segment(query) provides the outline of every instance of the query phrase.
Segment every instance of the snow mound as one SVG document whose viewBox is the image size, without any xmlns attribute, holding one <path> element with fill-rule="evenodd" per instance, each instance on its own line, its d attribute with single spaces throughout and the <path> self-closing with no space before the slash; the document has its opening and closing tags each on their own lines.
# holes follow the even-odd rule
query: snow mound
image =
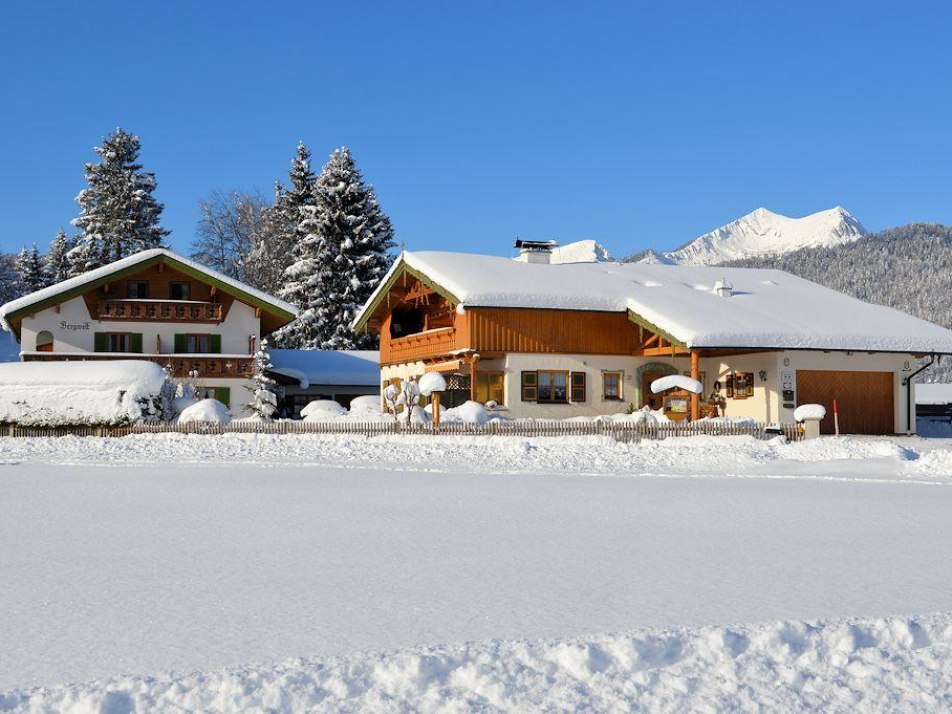
<svg viewBox="0 0 952 714">
<path fill-rule="evenodd" d="M 658 393 L 676 388 L 683 389 L 695 394 L 701 394 L 703 391 L 703 385 L 699 381 L 684 375 L 673 374 L 654 380 L 651 384 L 651 389 L 653 393 Z"/>
<path fill-rule="evenodd" d="M 566 711 L 817 711 L 913 711 L 945 709 L 952 686 L 952 615 L 944 613 L 925 616 L 786 621 L 753 625 L 636 630 L 625 633 L 545 640 L 489 641 L 287 661 L 203 672 L 122 677 L 90 683 L 11 691 L 0 696 L 4 708 L 26 711 L 61 711 L 81 705 L 83 711 Z"/>
<path fill-rule="evenodd" d="M 200 400 L 197 397 L 184 395 L 176 397 L 172 400 L 172 407 L 175 414 L 180 415 L 189 407 L 195 404 Z"/>
<path fill-rule="evenodd" d="M 420 377 L 417 383 L 420 394 L 427 398 L 434 392 L 444 392 L 447 388 L 447 384 L 444 377 L 439 372 L 427 372 Z"/>
<path fill-rule="evenodd" d="M 229 423 L 231 419 L 228 409 L 225 405 L 217 400 L 208 398 L 200 400 L 183 410 L 178 419 L 178 423 L 182 424 L 194 422 Z"/>
<path fill-rule="evenodd" d="M 361 414 L 365 413 L 372 414 L 378 414 L 382 413 L 380 396 L 374 395 L 365 395 L 356 397 L 350 402 L 349 410 L 351 414 Z"/>
<path fill-rule="evenodd" d="M 806 420 L 822 420 L 826 415 L 826 409 L 823 405 L 817 404 L 804 404 L 797 407 L 794 412 L 794 418 L 796 422 L 802 422 Z"/>
<path fill-rule="evenodd" d="M 142 360 L 87 361 L 79 369 L 74 362 L 20 362 L 0 364 L 0 422 L 15 423 L 27 426 L 46 426 L 120 423 L 134 421 L 152 413 L 166 378 L 165 373 L 159 365 Z"/>
<path fill-rule="evenodd" d="M 491 413 L 480 403 L 470 400 L 459 406 L 441 411 L 441 422 L 460 422 L 476 424 L 483 424 L 495 418 L 500 418 L 499 415 L 495 415 Z"/>
<path fill-rule="evenodd" d="M 307 421 L 322 421 L 336 417 L 347 413 L 347 409 L 334 400 L 313 400 L 306 405 L 300 412 L 301 416 Z"/>
</svg>

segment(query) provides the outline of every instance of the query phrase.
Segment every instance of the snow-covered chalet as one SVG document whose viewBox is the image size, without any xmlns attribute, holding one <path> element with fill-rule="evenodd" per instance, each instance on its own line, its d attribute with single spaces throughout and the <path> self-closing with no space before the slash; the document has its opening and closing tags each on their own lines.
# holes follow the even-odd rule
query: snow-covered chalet
<svg viewBox="0 0 952 714">
<path fill-rule="evenodd" d="M 923 363 L 952 353 L 952 332 L 891 308 L 873 305 L 778 270 L 609 262 L 553 262 L 549 243 L 520 242 L 521 259 L 446 252 L 404 252 L 355 319 L 354 327 L 379 332 L 382 384 L 436 371 L 448 377 L 444 403 L 453 404 L 472 398 L 515 417 L 559 418 L 619 413 L 648 406 L 676 419 L 696 419 L 708 416 L 747 417 L 766 422 L 791 422 L 797 405 L 819 403 L 828 407 L 821 431 L 833 431 L 833 403 L 836 399 L 840 430 L 845 433 L 905 433 L 914 425 L 914 381 Z M 692 376 L 705 386 L 701 396 L 677 391 L 655 394 L 649 388 L 656 378 L 673 374 Z"/>
<path fill-rule="evenodd" d="M 203 396 L 216 398 L 227 406 L 238 407 L 247 401 L 254 356 L 259 339 L 295 319 L 297 308 L 254 288 L 169 251 L 152 248 L 11 301 L 0 308 L 0 319 L 4 328 L 13 332 L 20 344 L 20 358 L 24 361 L 69 361 L 143 359 L 168 367 L 175 378 L 192 380 Z"/>
</svg>

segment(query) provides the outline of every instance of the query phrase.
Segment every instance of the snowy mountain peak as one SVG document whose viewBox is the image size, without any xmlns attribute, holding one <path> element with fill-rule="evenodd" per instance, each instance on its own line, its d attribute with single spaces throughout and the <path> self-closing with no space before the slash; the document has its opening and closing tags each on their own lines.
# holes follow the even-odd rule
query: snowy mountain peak
<svg viewBox="0 0 952 714">
<path fill-rule="evenodd" d="M 553 264 L 591 262 L 608 262 L 613 260 L 608 250 L 594 239 L 586 239 L 559 246 L 553 246 L 549 263 Z M 523 254 L 514 259 L 521 262 L 527 260 Z"/>
<path fill-rule="evenodd" d="M 658 262 L 680 264 L 707 265 L 758 256 L 779 255 L 808 247 L 827 247 L 852 242 L 866 233 L 861 224 L 841 205 L 800 218 L 790 218 L 762 207 L 740 218 L 697 238 L 674 251 L 662 254 L 647 252 L 638 262 Z"/>
</svg>

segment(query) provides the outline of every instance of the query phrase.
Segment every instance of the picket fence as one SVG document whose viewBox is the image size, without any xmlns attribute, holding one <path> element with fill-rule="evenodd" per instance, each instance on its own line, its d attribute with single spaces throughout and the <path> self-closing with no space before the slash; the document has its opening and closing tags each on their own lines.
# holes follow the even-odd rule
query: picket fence
<svg viewBox="0 0 952 714">
<path fill-rule="evenodd" d="M 136 434 L 154 434 L 171 433 L 205 435 L 219 435 L 231 433 L 288 434 L 345 434 L 371 437 L 396 434 L 413 435 L 517 436 L 528 437 L 607 436 L 621 442 L 635 442 L 643 440 L 660 440 L 673 437 L 747 435 L 759 439 L 769 439 L 781 434 L 791 441 L 798 441 L 803 437 L 796 424 L 769 425 L 762 423 L 732 424 L 700 421 L 663 424 L 642 424 L 603 422 L 576 422 L 540 420 L 522 421 L 492 421 L 482 425 L 454 422 L 443 423 L 439 425 L 408 425 L 390 421 L 357 422 L 353 421 L 324 422 L 282 421 L 271 423 L 242 422 L 238 421 L 225 424 L 205 422 L 192 422 L 184 424 L 144 423 L 122 426 L 33 427 L 7 424 L 0 433 L 12 437 L 52 437 L 72 435 L 77 436 L 118 437 Z"/>
</svg>

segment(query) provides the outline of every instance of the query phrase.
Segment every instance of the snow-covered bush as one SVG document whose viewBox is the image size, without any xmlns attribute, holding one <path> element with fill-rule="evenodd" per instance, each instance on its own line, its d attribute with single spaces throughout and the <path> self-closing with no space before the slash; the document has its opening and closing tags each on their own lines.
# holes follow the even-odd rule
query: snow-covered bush
<svg viewBox="0 0 952 714">
<path fill-rule="evenodd" d="M 412 407 L 419 406 L 421 399 L 421 392 L 417 381 L 412 377 L 403 381 L 398 385 L 390 383 L 384 391 L 384 400 L 388 411 L 396 416 L 400 414 L 404 422 L 408 424 L 412 423 Z"/>
<path fill-rule="evenodd" d="M 0 364 L 0 422 L 40 427 L 58 426 L 123 425 L 147 419 L 161 418 L 166 376 L 160 365 L 141 360 L 87 361 L 80 367 L 70 362 L 21 362 Z"/>
<path fill-rule="evenodd" d="M 442 422 L 460 422 L 476 424 L 484 424 L 499 416 L 491 414 L 481 403 L 474 401 L 468 401 L 457 407 L 444 410 L 441 415 Z"/>
<path fill-rule="evenodd" d="M 347 413 L 347 409 L 334 400 L 315 400 L 308 403 L 300 412 L 305 421 L 325 421 L 343 415 Z"/>
<path fill-rule="evenodd" d="M 381 407 L 381 397 L 377 395 L 363 395 L 354 398 L 350 404 L 349 410 L 351 414 L 380 414 L 382 410 Z"/>
<path fill-rule="evenodd" d="M 221 402 L 210 398 L 200 400 L 189 406 L 182 411 L 178 418 L 178 423 L 181 424 L 195 422 L 208 422 L 226 424 L 232 420 L 228 408 Z"/>
</svg>

